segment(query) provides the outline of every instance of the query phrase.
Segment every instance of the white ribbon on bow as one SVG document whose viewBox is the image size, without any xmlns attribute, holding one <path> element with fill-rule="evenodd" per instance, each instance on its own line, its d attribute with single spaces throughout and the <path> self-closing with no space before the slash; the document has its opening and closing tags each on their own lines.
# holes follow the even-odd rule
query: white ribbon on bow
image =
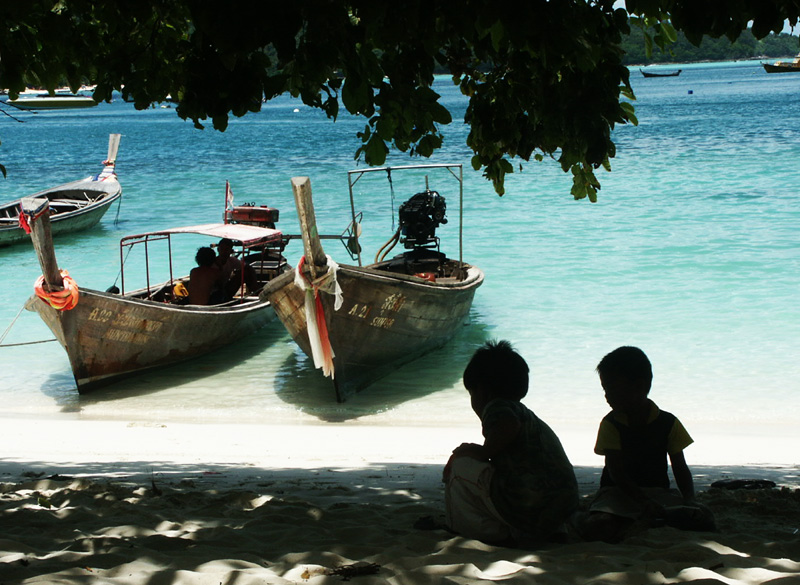
<svg viewBox="0 0 800 585">
<path fill-rule="evenodd" d="M 322 369 L 324 375 L 334 379 L 334 366 L 333 362 L 334 352 L 329 339 L 321 302 L 318 297 L 320 291 L 334 295 L 334 309 L 339 310 L 343 303 L 343 294 L 337 279 L 338 265 L 330 256 L 326 256 L 327 260 L 327 272 L 311 281 L 304 273 L 305 256 L 301 259 L 296 268 L 294 282 L 296 286 L 305 292 L 305 300 L 304 304 L 309 342 L 315 367 Z"/>
</svg>

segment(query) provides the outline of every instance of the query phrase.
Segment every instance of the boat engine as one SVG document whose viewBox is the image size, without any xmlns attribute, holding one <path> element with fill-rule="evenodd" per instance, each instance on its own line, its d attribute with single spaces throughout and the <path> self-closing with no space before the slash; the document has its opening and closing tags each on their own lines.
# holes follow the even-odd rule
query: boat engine
<svg viewBox="0 0 800 585">
<path fill-rule="evenodd" d="M 438 239 L 435 234 L 436 229 L 439 225 L 448 223 L 445 217 L 446 209 L 445 198 L 435 191 L 427 190 L 413 196 L 399 207 L 399 222 L 402 236 L 401 240 L 406 249 L 411 249 L 438 244 Z"/>
<path fill-rule="evenodd" d="M 244 203 L 243 205 L 225 209 L 225 223 L 235 223 L 275 229 L 275 224 L 279 218 L 279 210 L 266 206 L 256 206 L 255 203 Z"/>
</svg>

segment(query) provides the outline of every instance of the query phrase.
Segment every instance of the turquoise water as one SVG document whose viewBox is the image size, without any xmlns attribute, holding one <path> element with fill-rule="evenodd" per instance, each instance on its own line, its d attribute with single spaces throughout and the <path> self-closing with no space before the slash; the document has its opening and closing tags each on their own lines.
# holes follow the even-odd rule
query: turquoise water
<svg viewBox="0 0 800 585">
<path fill-rule="evenodd" d="M 632 70 L 640 126 L 616 129 L 617 153 L 596 204 L 570 199 L 570 180 L 555 163 L 531 164 L 507 180 L 507 194 L 499 199 L 485 180 L 470 169 L 463 125 L 446 128 L 446 146 L 432 161 L 465 164 L 465 259 L 483 268 L 487 280 L 476 296 L 470 320 L 452 344 L 394 373 L 345 405 L 337 405 L 329 387 L 278 324 L 213 356 L 127 380 L 96 396 L 78 397 L 63 350 L 55 342 L 0 349 L 0 402 L 6 415 L 147 420 L 474 425 L 459 375 L 473 349 L 487 338 L 509 338 L 532 366 L 532 389 L 525 401 L 556 428 L 585 428 L 588 443 L 607 408 L 593 368 L 604 354 L 623 343 L 642 346 L 654 364 L 653 398 L 693 428 L 714 426 L 733 433 L 745 426 L 768 426 L 782 433 L 797 428 L 800 414 L 793 406 L 800 390 L 800 200 L 800 137 L 796 124 L 800 103 L 800 76 L 767 75 L 757 63 L 683 65 L 680 78 L 645 79 Z M 82 286 L 104 289 L 116 280 L 119 262 L 118 241 L 124 235 L 170 226 L 216 221 L 221 217 L 225 179 L 230 181 L 237 200 L 279 207 L 283 231 L 298 232 L 289 178 L 300 175 L 310 176 L 322 233 L 341 233 L 350 218 L 346 171 L 358 166 L 353 158 L 362 121 L 345 116 L 337 122 L 285 97 L 267 104 L 261 113 L 232 121 L 227 133 L 195 129 L 166 108 L 139 112 L 120 100 L 88 110 L 13 114 L 25 123 L 4 117 L 0 126 L 0 159 L 10 175 L 0 182 L 0 200 L 8 200 L 99 171 L 110 132 L 122 133 L 117 170 L 125 192 L 120 209 L 112 208 L 96 230 L 60 238 L 56 245 L 59 262 Z M 0 249 L 0 332 L 13 322 L 40 271 L 30 246 Z M 368 256 L 390 236 L 391 194 L 384 180 L 358 194 Z M 22 312 L 3 343 L 45 340 L 52 337 L 34 313 Z M 445 77 L 436 82 L 456 120 L 463 114 L 465 103 Z M 447 250 L 455 253 L 457 198 L 448 196 L 451 222 L 439 230 Z M 331 241 L 325 248 L 340 263 L 348 260 L 343 246 Z M 394 207 L 417 191 L 396 183 Z M 299 245 L 286 254 L 294 264 L 301 254 Z M 182 268 L 192 267 L 192 250 L 186 250 Z M 391 164 L 413 162 L 398 154 Z"/>
</svg>

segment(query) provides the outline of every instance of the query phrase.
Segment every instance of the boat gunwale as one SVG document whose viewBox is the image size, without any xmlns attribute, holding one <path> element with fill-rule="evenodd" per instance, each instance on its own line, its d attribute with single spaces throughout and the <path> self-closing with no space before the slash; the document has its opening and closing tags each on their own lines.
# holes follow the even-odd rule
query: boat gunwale
<svg viewBox="0 0 800 585">
<path fill-rule="evenodd" d="M 95 180 L 93 176 L 81 179 L 43 190 L 25 197 L 34 198 L 46 198 L 50 203 L 52 200 L 48 195 L 63 191 L 70 189 L 79 189 L 80 185 L 86 184 L 92 186 L 84 190 L 100 193 L 97 199 L 88 203 L 87 205 L 76 211 L 85 212 L 85 211 L 114 201 L 122 195 L 122 187 L 115 175 L 112 178 L 107 178 L 101 181 Z M 0 209 L 15 208 L 19 209 L 20 197 L 19 198 L 0 204 Z M 58 213 L 50 216 L 51 221 L 57 221 L 61 217 L 75 212 L 70 210 L 70 212 Z M 112 183 L 116 185 L 115 189 L 110 187 Z M 104 188 L 107 184 L 110 188 Z M 12 218 L 2 218 L 5 219 L 14 219 Z"/>
<path fill-rule="evenodd" d="M 465 270 L 467 275 L 464 279 L 449 281 L 431 281 L 427 279 L 412 275 L 389 271 L 378 268 L 376 266 L 386 265 L 388 262 L 375 265 L 370 265 L 361 267 L 350 265 L 341 265 L 337 270 L 346 272 L 350 271 L 359 273 L 373 277 L 380 280 L 399 280 L 411 284 L 433 289 L 442 288 L 450 289 L 455 288 L 470 288 L 484 279 L 484 272 L 476 266 L 461 262 L 459 268 Z"/>
</svg>

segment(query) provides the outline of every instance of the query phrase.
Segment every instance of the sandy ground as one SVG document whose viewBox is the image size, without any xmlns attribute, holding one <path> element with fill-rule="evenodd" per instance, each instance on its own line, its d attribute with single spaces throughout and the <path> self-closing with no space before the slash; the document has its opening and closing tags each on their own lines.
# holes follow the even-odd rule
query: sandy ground
<svg viewBox="0 0 800 585">
<path fill-rule="evenodd" d="M 442 513 L 441 467 L 450 449 L 463 441 L 477 439 L 459 428 L 414 428 L 355 425 L 310 425 L 306 426 L 149 424 L 119 422 L 5 419 L 0 440 L 0 585 L 19 583 L 75 584 L 79 583 L 231 585 L 340 582 L 347 579 L 359 584 L 427 585 L 495 582 L 569 585 L 599 583 L 634 585 L 665 583 L 800 583 L 800 467 L 791 464 L 747 465 L 728 449 L 718 460 L 726 465 L 693 465 L 700 500 L 709 506 L 717 517 L 718 531 L 703 533 L 684 532 L 671 528 L 652 528 L 617 544 L 575 542 L 525 550 L 491 546 L 442 531 L 414 529 L 417 518 Z M 778 487 L 758 490 L 723 490 L 708 487 L 714 480 L 733 478 L 771 478 Z M 586 497 L 596 489 L 601 468 L 574 461 L 582 492 Z"/>
</svg>

